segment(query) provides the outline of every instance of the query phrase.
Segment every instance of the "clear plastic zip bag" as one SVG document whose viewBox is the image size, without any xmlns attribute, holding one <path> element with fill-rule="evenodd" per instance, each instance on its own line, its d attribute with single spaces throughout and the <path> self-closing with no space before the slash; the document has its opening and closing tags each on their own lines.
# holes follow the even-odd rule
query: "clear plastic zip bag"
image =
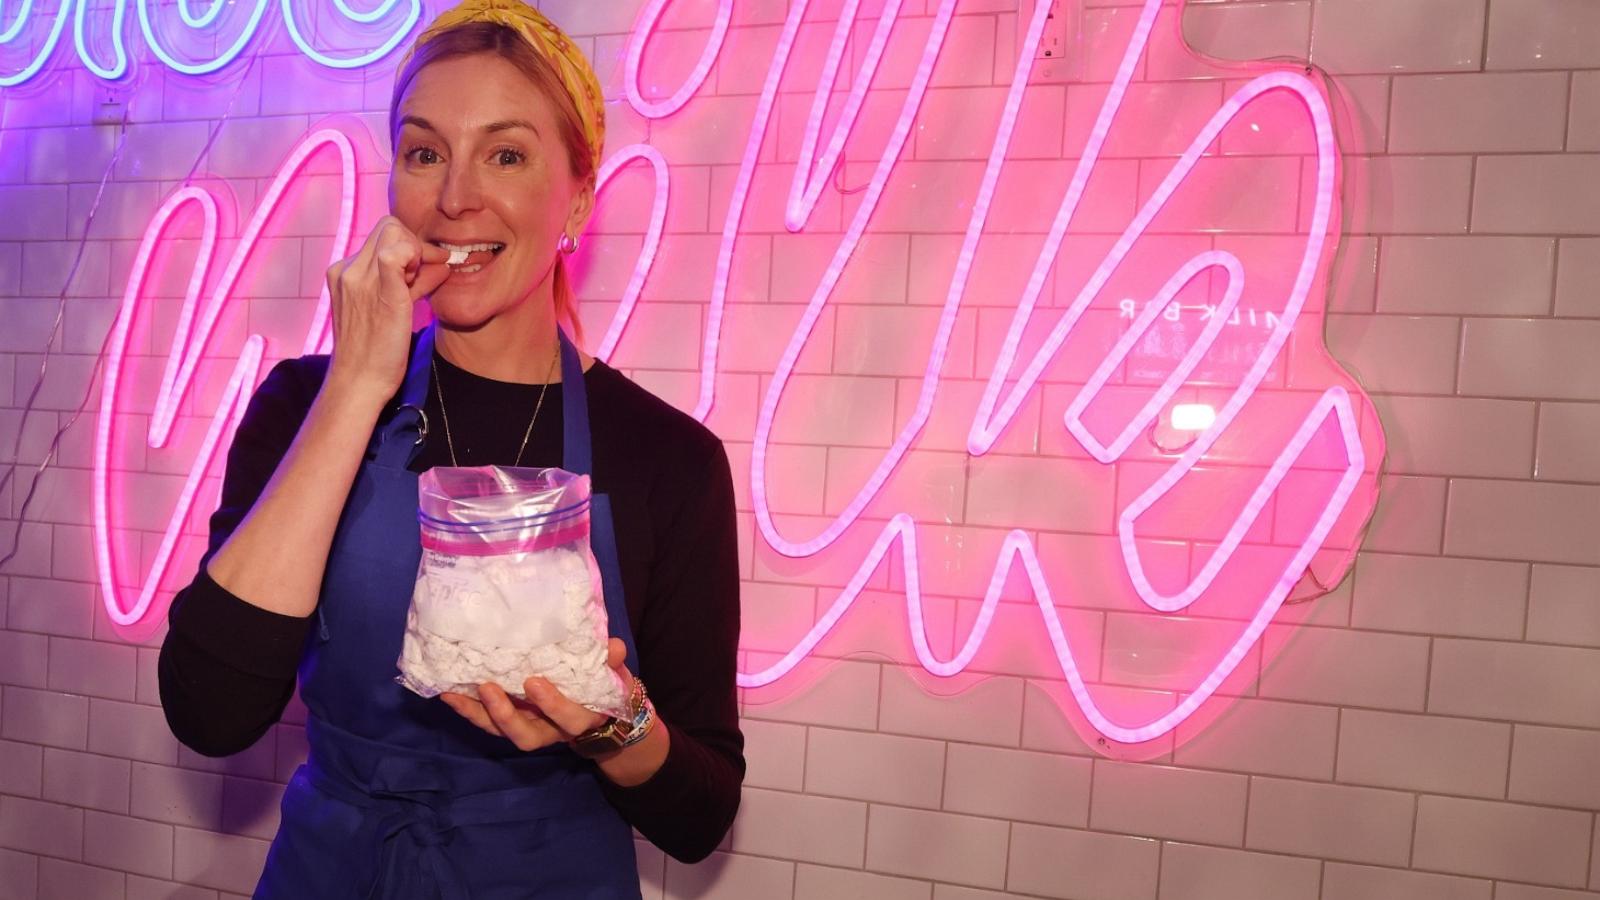
<svg viewBox="0 0 1600 900">
<path fill-rule="evenodd" d="M 608 624 L 600 573 L 590 547 L 591 478 L 556 468 L 482 467 L 434 467 L 419 476 L 419 498 L 422 556 L 407 620 L 397 682 L 425 698 L 447 691 L 478 697 L 477 684 L 495 682 L 512 695 L 524 699 L 523 681 L 536 675 L 546 678 L 569 699 L 597 712 L 625 716 L 628 685 L 608 664 Z"/>
</svg>

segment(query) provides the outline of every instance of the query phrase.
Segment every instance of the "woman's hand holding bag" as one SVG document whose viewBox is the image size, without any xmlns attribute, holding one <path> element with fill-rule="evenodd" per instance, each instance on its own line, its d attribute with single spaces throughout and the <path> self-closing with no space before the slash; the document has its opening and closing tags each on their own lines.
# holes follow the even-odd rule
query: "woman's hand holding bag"
<svg viewBox="0 0 1600 900">
<path fill-rule="evenodd" d="M 462 694 L 447 691 L 439 695 L 451 708 L 486 732 L 510 739 L 520 750 L 531 751 L 557 743 L 567 742 L 584 732 L 602 725 L 608 717 L 569 700 L 545 678 L 533 677 L 524 681 L 524 690 L 530 699 L 526 701 L 511 697 L 498 684 L 486 683 L 479 686 L 482 702 Z M 610 638 L 608 664 L 630 683 L 633 678 L 625 666 L 626 648 L 620 639 Z"/>
</svg>

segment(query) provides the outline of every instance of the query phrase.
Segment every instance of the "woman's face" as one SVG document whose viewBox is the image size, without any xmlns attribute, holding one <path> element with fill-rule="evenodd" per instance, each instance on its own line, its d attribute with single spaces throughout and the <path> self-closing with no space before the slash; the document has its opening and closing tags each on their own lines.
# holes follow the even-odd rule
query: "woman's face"
<svg viewBox="0 0 1600 900">
<path fill-rule="evenodd" d="M 389 184 L 391 213 L 423 240 L 448 248 L 472 249 L 471 254 L 429 298 L 436 318 L 461 328 L 475 327 L 522 302 L 549 276 L 558 253 L 558 241 L 564 233 L 578 235 L 593 205 L 592 184 L 579 184 L 572 176 L 568 155 L 558 133 L 556 108 L 515 65 L 493 54 L 481 54 L 430 63 L 416 73 L 398 107 L 399 126 Z"/>
</svg>

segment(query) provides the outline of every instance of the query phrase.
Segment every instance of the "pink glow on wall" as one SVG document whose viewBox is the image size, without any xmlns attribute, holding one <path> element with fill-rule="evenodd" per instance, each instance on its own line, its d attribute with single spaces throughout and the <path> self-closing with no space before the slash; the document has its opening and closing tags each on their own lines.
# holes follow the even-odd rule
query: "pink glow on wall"
<svg viewBox="0 0 1600 900">
<path fill-rule="evenodd" d="M 813 534 L 786 535 L 773 508 L 774 437 L 799 360 L 890 191 L 954 20 L 957 0 L 940 0 L 882 149 L 847 213 L 843 231 L 773 370 L 756 413 L 749 488 L 758 534 L 778 555 L 808 562 L 850 539 L 866 550 L 824 612 L 778 659 L 738 677 L 747 689 L 770 685 L 792 673 L 820 646 L 883 568 L 905 596 L 912 651 L 923 669 L 947 678 L 969 670 L 991 632 L 1001 603 L 1023 588 L 1037 607 L 1053 659 L 1089 729 L 1120 745 L 1146 745 L 1190 719 L 1256 649 L 1267 625 L 1308 581 L 1336 582 L 1350 565 L 1373 496 L 1383 437 L 1359 388 L 1325 356 L 1315 326 L 1338 225 L 1339 162 L 1324 88 L 1298 69 L 1272 68 L 1239 84 L 1174 156 L 1093 262 L 1048 329 L 1031 328 L 1053 274 L 1061 278 L 1063 245 L 1084 211 L 1110 142 L 1142 130 L 1171 129 L 1171 121 L 1140 121 L 1137 105 L 1124 110 L 1162 4 L 1146 0 L 1082 147 L 1066 148 L 1075 165 L 1035 255 L 1010 261 L 1028 277 L 988 372 L 964 441 L 970 462 L 1001 456 L 1007 431 L 1064 360 L 1083 374 L 1055 382 L 1075 386 L 1060 420 L 1086 470 L 1115 483 L 1123 506 L 1086 533 L 1108 535 L 1119 568 L 1106 593 L 1125 592 L 1146 616 L 1201 611 L 1237 625 L 1231 637 L 1194 654 L 1169 707 L 1152 716 L 1117 707 L 1084 663 L 1083 641 L 1057 607 L 1092 600 L 1047 585 L 1039 529 L 1007 528 L 967 635 L 945 659 L 934 648 L 928 598 L 952 592 L 923 582 L 928 528 L 908 511 L 884 509 L 888 490 L 939 409 L 941 381 L 990 226 L 1017 227 L 996 214 L 1049 5 L 1037 4 L 1020 45 L 927 354 L 913 406 L 860 485 Z M 342 256 L 352 234 L 353 168 L 345 135 L 319 130 L 285 162 L 205 305 L 198 301 L 217 227 L 214 201 L 194 187 L 174 193 L 147 231 L 114 334 L 96 450 L 96 547 L 108 613 L 122 627 L 146 620 L 178 528 L 171 524 L 136 603 L 120 601 L 111 550 L 114 442 L 111 431 L 129 326 L 151 258 L 171 218 L 191 206 L 204 215 L 208 235 L 185 301 L 151 427 L 150 446 L 161 446 L 220 310 L 267 218 L 312 151 L 328 144 L 340 149 L 346 179 L 334 256 Z M 1165 235 L 1199 232 L 1180 221 L 1229 127 L 1247 115 L 1306 138 L 1307 210 L 1288 209 L 1301 226 L 1264 257 L 1221 235 L 1208 235 L 1206 247 L 1150 257 Z M 782 215 L 788 232 L 805 231 L 863 116 L 901 13 L 901 0 L 885 0 L 832 126 L 824 135 L 826 114 L 860 10 L 859 0 L 844 0 L 821 66 Z M 758 98 L 723 221 L 701 345 L 694 416 L 705 421 L 714 407 L 725 306 L 758 165 L 810 0 L 791 3 Z M 621 344 L 658 255 L 669 206 L 670 162 L 655 147 L 643 143 L 615 152 L 598 173 L 600 191 L 633 160 L 650 164 L 656 186 L 643 248 L 596 355 L 609 359 Z M 721 52 L 732 10 L 723 0 L 705 50 L 686 81 L 666 101 L 649 101 L 638 84 L 647 48 L 669 3 L 650 0 L 626 49 L 624 87 L 630 105 L 646 119 L 662 119 L 691 103 Z M 172 520 L 186 521 L 195 486 L 242 412 L 241 393 L 254 383 L 266 348 L 256 337 L 247 342 Z M 1089 359 L 1066 352 L 1108 304 L 1129 311 L 1115 339 Z M 1197 334 L 1187 335 L 1175 315 L 1195 293 L 1214 294 Z M 327 293 L 323 293 L 301 353 L 327 351 Z M 1251 322 L 1264 310 L 1260 341 L 1233 338 L 1229 326 L 1248 304 Z M 1323 356 L 1292 381 L 1282 372 L 1294 344 Z M 1261 120 L 1262 98 L 1291 98 L 1293 119 Z M 1115 292 L 1131 271 L 1154 280 L 1131 299 Z M 1169 449 L 1150 438 L 1169 421 L 1182 434 Z M 1152 562 L 1149 552 L 1183 550 L 1178 568 Z M 1219 479 L 1245 493 L 1237 503 L 1212 487 Z M 1267 391 L 1285 416 L 1263 414 Z"/>
<path fill-rule="evenodd" d="M 123 378 L 129 338 L 162 237 L 180 211 L 192 205 L 202 214 L 198 255 L 187 286 L 146 439 L 150 448 L 165 447 L 182 401 L 193 382 L 196 368 L 243 268 L 258 245 L 265 226 L 280 205 L 286 191 L 319 149 L 332 148 L 339 159 L 340 197 L 330 264 L 349 252 L 354 218 L 356 161 L 354 144 L 346 134 L 334 128 L 310 132 L 292 151 L 268 187 L 203 306 L 200 301 L 217 242 L 219 213 L 216 199 L 205 189 L 191 186 L 178 189 L 159 209 L 140 243 L 112 332 L 101 392 L 101 406 L 95 438 L 93 480 L 95 553 L 103 604 L 113 624 L 135 630 L 151 613 L 153 600 L 167 570 L 196 493 L 221 443 L 231 435 L 244 411 L 244 402 L 255 385 L 266 342 L 253 334 L 246 341 L 163 534 L 161 544 L 132 605 L 123 602 L 114 542 L 121 530 L 113 503 L 119 480 L 112 464 L 120 455 L 115 425 L 125 391 Z M 301 353 L 314 353 L 331 342 L 329 297 L 324 286 Z"/>
</svg>

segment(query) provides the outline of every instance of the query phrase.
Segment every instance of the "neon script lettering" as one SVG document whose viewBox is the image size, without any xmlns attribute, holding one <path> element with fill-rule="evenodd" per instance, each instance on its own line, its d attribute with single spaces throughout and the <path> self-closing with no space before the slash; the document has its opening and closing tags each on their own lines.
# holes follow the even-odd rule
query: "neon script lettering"
<svg viewBox="0 0 1600 900">
<path fill-rule="evenodd" d="M 1042 574 L 1033 541 L 1021 528 L 1008 533 L 976 620 L 960 650 L 947 660 L 938 658 L 929 645 L 917 559 L 917 524 L 905 512 L 893 515 L 842 592 L 793 648 L 770 666 L 740 676 L 740 685 L 754 688 L 780 679 L 807 657 L 850 609 L 893 545 L 899 545 L 914 653 L 928 672 L 949 677 L 966 669 L 983 643 L 1011 566 L 1023 565 L 1062 673 L 1080 710 L 1100 735 L 1132 745 L 1168 734 L 1212 696 L 1255 644 L 1342 517 L 1369 463 L 1347 387 L 1329 385 L 1315 401 L 1195 577 L 1174 594 L 1153 585 L 1137 545 L 1138 521 L 1191 473 L 1235 420 L 1279 356 L 1322 273 L 1336 221 L 1337 156 L 1328 106 L 1319 86 L 1303 75 L 1285 70 L 1261 75 L 1240 88 L 1213 114 L 1148 198 L 1001 399 L 1029 321 L 1148 44 L 1161 3 L 1147 0 L 1140 15 L 999 352 L 968 437 L 968 452 L 981 457 L 993 447 L 1080 319 L 1226 126 L 1251 102 L 1273 91 L 1297 97 L 1314 136 L 1313 213 L 1285 307 L 1271 315 L 1270 337 L 1224 404 L 1179 459 L 1119 513 L 1116 529 L 1127 573 L 1148 608 L 1168 613 L 1187 609 L 1216 581 L 1324 422 L 1334 422 L 1343 452 L 1343 468 L 1311 527 L 1257 605 L 1239 635 L 1172 709 L 1141 723 L 1114 720 L 1091 693 Z M 759 411 L 752 455 L 752 497 L 759 531 L 768 545 L 787 557 L 813 557 L 837 542 L 879 495 L 932 413 L 945 357 L 1014 130 L 1050 4 L 1037 4 L 1022 44 L 913 413 L 845 509 L 813 536 L 795 540 L 779 529 L 768 496 L 770 442 L 777 413 L 796 363 L 865 231 L 904 147 L 952 21 L 956 0 L 942 0 L 893 130 L 844 234 L 778 363 Z M 1068 407 L 1063 424 L 1098 463 L 1115 464 L 1173 400 L 1237 309 L 1246 275 L 1240 259 L 1225 251 L 1207 251 L 1184 262 L 1116 343 Z M 1142 336 L 1170 309 L 1179 291 L 1210 272 L 1222 277 L 1227 289 L 1198 338 L 1113 440 L 1103 443 L 1081 418 Z M 902 4 L 886 2 L 820 160 L 816 156 L 823 118 L 860 3 L 846 0 L 819 79 L 788 200 L 786 224 L 792 232 L 804 228 L 859 116 Z M 720 328 L 734 253 L 757 159 L 808 2 L 793 2 L 763 88 L 725 221 L 703 347 L 697 417 L 705 419 L 714 402 Z M 636 97 L 637 54 L 645 41 L 635 38 L 628 61 L 629 97 Z M 656 118 L 658 109 L 634 100 L 640 114 Z"/>
<path fill-rule="evenodd" d="M 172 194 L 157 212 L 141 240 L 110 337 L 94 449 L 93 493 L 95 554 L 103 604 L 111 621 L 133 634 L 148 626 L 158 589 L 169 570 L 178 541 L 203 478 L 242 417 L 245 401 L 256 383 L 267 342 L 259 335 L 248 336 L 180 493 L 158 549 L 131 604 L 123 598 L 115 540 L 124 531 L 111 499 L 118 495 L 119 472 L 112 464 L 125 452 L 116 423 L 127 402 L 125 359 L 149 278 L 161 257 L 162 239 L 174 219 L 191 207 L 202 216 L 197 260 L 191 272 L 147 434 L 149 448 L 165 447 L 184 397 L 193 387 L 197 366 L 248 261 L 255 255 L 268 225 L 315 154 L 330 150 L 339 162 L 338 216 L 328 263 L 347 256 L 352 244 L 356 198 L 356 149 L 351 137 L 338 129 L 324 127 L 306 136 L 290 153 L 262 197 L 221 274 L 201 304 L 218 237 L 220 215 L 217 198 L 203 188 L 188 186 Z M 606 161 L 598 178 L 602 191 L 621 168 L 635 159 L 649 162 L 656 174 L 657 188 L 646 245 L 628 288 L 625 310 L 638 298 L 664 228 L 668 196 L 666 162 L 653 146 L 636 145 L 620 150 Z M 300 354 L 329 353 L 332 345 L 330 298 L 324 286 Z M 602 344 L 607 353 L 621 336 L 618 328 Z"/>
<path fill-rule="evenodd" d="M 34 11 L 35 0 L 22 0 L 9 26 L 0 31 L 0 58 L 7 62 L 0 70 L 0 87 L 18 86 L 41 74 L 61 47 L 69 19 L 72 24 L 72 49 L 83 66 L 100 79 L 117 80 L 129 75 L 129 58 L 123 34 L 129 0 L 91 5 L 91 0 L 62 0 L 52 16 Z M 152 54 L 174 72 L 190 76 L 216 72 L 235 60 L 259 33 L 272 0 L 248 0 L 242 4 L 213 0 L 197 14 L 188 0 L 178 0 L 176 21 L 168 9 L 153 9 L 151 0 L 133 0 L 139 30 Z M 365 12 L 351 7 L 345 0 L 333 0 L 333 9 L 321 11 L 324 32 L 338 32 L 341 27 L 375 33 L 376 45 L 345 53 L 330 52 L 313 41 L 292 0 L 280 0 L 280 11 L 287 35 L 299 50 L 315 63 L 332 68 L 362 68 L 388 55 L 406 38 L 421 16 L 421 0 L 384 0 Z M 194 46 L 207 45 L 207 51 L 192 54 L 175 45 L 186 42 L 181 38 L 174 40 L 174 32 L 192 37 Z M 91 20 L 105 28 L 105 46 L 96 47 Z M 223 11 L 230 11 L 225 22 L 217 22 Z"/>
<path fill-rule="evenodd" d="M 1145 0 L 1137 19 L 1031 265 L 968 428 L 965 449 L 973 461 L 989 456 L 1088 322 L 1108 315 L 1119 330 L 1075 378 L 1060 421 L 1085 461 L 1116 482 L 1120 503 L 1106 527 L 1120 567 L 1116 578 L 1145 614 L 1193 613 L 1221 594 L 1233 599 L 1222 620 L 1237 630 L 1210 650 L 1166 708 L 1151 713 L 1111 708 L 1047 583 L 1036 536 L 1022 527 L 1006 531 L 979 607 L 959 648 L 946 659 L 934 651 L 919 559 L 918 522 L 904 510 L 888 515 L 843 588 L 792 647 L 769 664 L 739 675 L 739 685 L 753 689 L 786 677 L 823 643 L 897 548 L 913 651 L 927 672 L 950 677 L 969 669 L 994 624 L 1011 571 L 1019 566 L 1074 704 L 1094 731 L 1111 741 L 1137 746 L 1168 734 L 1199 711 L 1258 645 L 1269 623 L 1314 566 L 1337 577 L 1350 565 L 1360 524 L 1371 510 L 1382 435 L 1359 388 L 1326 358 L 1314 327 L 1338 226 L 1338 158 L 1327 99 L 1319 83 L 1297 70 L 1268 70 L 1232 90 L 1169 159 L 1158 159 L 1123 230 L 1111 235 L 1077 288 L 1054 305 L 1041 301 L 1065 243 L 1113 139 L 1130 130 L 1172 126 L 1143 122 L 1125 105 L 1147 55 L 1161 2 Z M 814 559 L 850 532 L 875 527 L 868 512 L 919 440 L 934 412 L 958 319 L 993 215 L 1050 5 L 1039 3 L 1027 24 L 976 195 L 959 207 L 970 211 L 913 408 L 862 484 L 816 533 L 796 536 L 781 529 L 770 492 L 774 430 L 796 366 L 889 189 L 952 26 L 957 0 L 941 0 L 880 155 L 846 220 L 842 235 L 773 371 L 757 413 L 751 458 L 751 495 L 758 532 L 769 547 L 787 558 Z M 1150 263 L 1149 248 L 1163 241 L 1233 122 L 1266 103 L 1286 101 L 1306 139 L 1303 196 L 1285 200 L 1295 220 L 1262 259 L 1218 235 Z M 885 0 L 830 132 L 822 127 L 859 10 L 859 0 L 844 0 L 820 72 L 783 213 L 789 231 L 805 230 L 864 110 L 901 11 L 901 0 Z M 764 79 L 723 223 L 701 349 L 695 416 L 705 421 L 716 403 L 716 378 L 728 288 L 761 153 L 809 1 L 792 2 Z M 723 0 L 704 51 L 686 80 L 663 101 L 651 101 L 639 84 L 648 45 L 668 2 L 649 0 L 625 52 L 624 77 L 628 102 L 645 118 L 667 119 L 692 100 L 721 53 L 732 10 Z M 642 253 L 597 353 L 610 355 L 624 334 L 660 248 L 670 185 L 669 161 L 647 144 L 614 153 L 601 170 L 601 190 L 630 162 L 643 161 L 655 172 L 654 202 Z M 203 472 L 262 356 L 258 337 L 250 339 L 194 472 Z M 176 206 L 206 201 L 179 191 L 147 233 L 122 314 L 130 317 L 149 255 Z M 116 601 L 109 564 L 101 563 L 109 613 L 123 625 L 147 616 L 158 567 L 131 608 Z M 1140 439 L 1182 410 L 1186 444 L 1152 456 Z M 186 387 L 195 351 L 174 349 L 161 395 L 165 404 Z M 97 451 L 109 445 L 121 351 L 114 344 Z M 1198 492 L 1204 496 L 1205 527 L 1186 531 L 1170 511 Z M 1204 485 L 1227 471 L 1244 474 L 1242 501 L 1213 497 Z M 1133 270 L 1168 274 L 1132 296 L 1111 286 Z M 113 518 L 104 512 L 104 453 L 97 453 L 97 536 L 110 535 Z M 224 278 L 192 339 L 203 343 L 228 288 Z M 1180 551 L 1179 577 L 1153 566 L 1150 548 Z M 1297 342 L 1322 355 L 1287 376 L 1289 348 Z M 1269 431 L 1256 415 L 1270 387 L 1280 428 Z M 160 407 L 152 423 L 152 447 L 171 420 L 170 407 Z M 1223 378 L 1213 371 L 1225 348 L 1238 365 Z M 185 328 L 205 273 L 201 268 L 185 302 Z M 1028 328 L 1042 308 L 1058 314 L 1047 330 Z M 1253 343 L 1224 345 L 1231 333 L 1248 333 Z M 1259 327 L 1228 329 L 1245 314 L 1253 322 Z M 327 322 L 324 295 L 314 334 Z"/>
<path fill-rule="evenodd" d="M 118 474 L 111 462 L 120 456 L 116 424 L 125 391 L 123 379 L 129 340 L 161 238 L 175 217 L 190 206 L 202 215 L 199 254 L 188 282 L 147 436 L 149 448 L 165 447 L 183 397 L 193 384 L 196 367 L 246 262 L 257 248 L 264 229 L 291 184 L 318 149 L 331 148 L 340 160 L 340 199 L 330 264 L 348 254 L 354 219 L 356 166 L 354 145 L 346 134 L 330 129 L 309 133 L 293 150 L 267 189 L 203 306 L 200 301 L 217 242 L 219 211 L 216 199 L 206 190 L 191 186 L 178 190 L 161 205 L 139 245 L 110 338 L 94 447 L 93 485 L 95 556 L 104 605 L 112 622 L 129 629 L 146 621 L 201 482 L 225 436 L 231 435 L 244 411 L 244 401 L 255 385 L 266 342 L 257 334 L 247 339 L 187 478 L 134 604 L 122 603 L 115 539 L 120 532 L 111 498 L 117 495 Z M 326 352 L 331 343 L 329 295 L 323 290 L 302 353 Z"/>
</svg>

